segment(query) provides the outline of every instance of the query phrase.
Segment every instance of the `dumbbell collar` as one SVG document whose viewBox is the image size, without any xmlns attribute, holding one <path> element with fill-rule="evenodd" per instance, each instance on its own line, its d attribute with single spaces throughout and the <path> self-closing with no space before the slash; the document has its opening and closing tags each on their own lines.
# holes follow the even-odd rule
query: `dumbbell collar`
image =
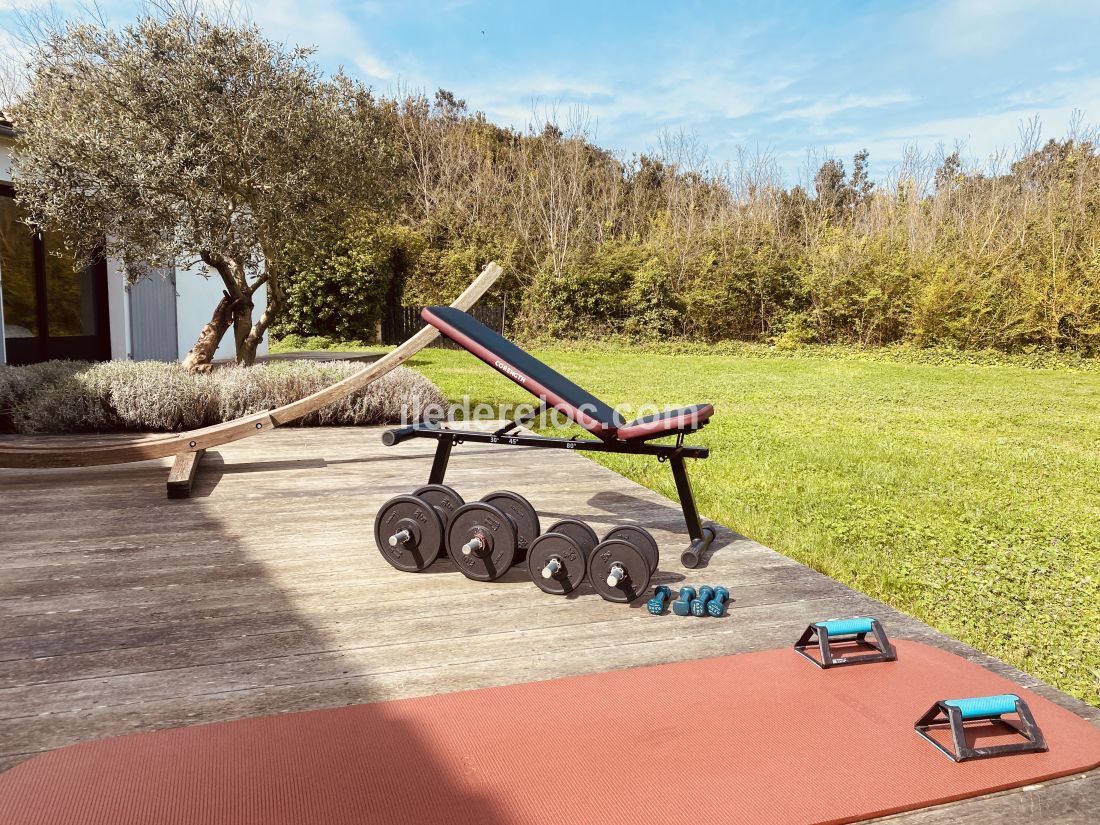
<svg viewBox="0 0 1100 825">
<path fill-rule="evenodd" d="M 492 542 L 491 535 L 479 530 L 474 532 L 470 538 L 462 547 L 463 554 L 468 556 L 471 555 L 484 556 L 491 553 Z"/>
<path fill-rule="evenodd" d="M 618 587 L 626 577 L 626 571 L 622 564 L 616 562 L 612 564 L 606 580 L 608 586 L 614 587 Z"/>
</svg>

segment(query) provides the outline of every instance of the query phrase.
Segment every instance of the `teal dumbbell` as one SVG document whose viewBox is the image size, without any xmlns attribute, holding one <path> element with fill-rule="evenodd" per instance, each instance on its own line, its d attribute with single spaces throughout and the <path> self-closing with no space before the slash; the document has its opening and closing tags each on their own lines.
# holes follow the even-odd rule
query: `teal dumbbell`
<svg viewBox="0 0 1100 825">
<path fill-rule="evenodd" d="M 647 607 L 650 613 L 654 615 L 662 615 L 672 595 L 671 589 L 666 586 L 660 586 L 655 589 L 654 596 L 647 603 Z"/>
<path fill-rule="evenodd" d="M 707 604 L 707 611 L 711 617 L 720 617 L 725 614 L 730 597 L 729 591 L 725 588 L 720 586 L 715 589 L 714 598 Z"/>
<path fill-rule="evenodd" d="M 697 617 L 703 617 L 707 615 L 707 607 L 709 603 L 714 597 L 715 593 L 714 589 L 709 586 L 702 586 L 697 597 L 690 602 L 690 609 L 692 614 Z"/>
<path fill-rule="evenodd" d="M 696 596 L 696 591 L 691 586 L 681 588 L 677 600 L 672 603 L 673 612 L 677 615 L 682 616 L 686 616 L 690 614 L 690 606 L 692 601 Z"/>
</svg>

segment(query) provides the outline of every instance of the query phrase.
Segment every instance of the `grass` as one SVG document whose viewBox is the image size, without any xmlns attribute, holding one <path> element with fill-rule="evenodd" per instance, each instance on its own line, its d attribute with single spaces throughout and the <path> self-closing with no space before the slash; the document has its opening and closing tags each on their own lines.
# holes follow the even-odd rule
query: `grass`
<svg viewBox="0 0 1100 825">
<path fill-rule="evenodd" d="M 692 467 L 700 509 L 710 517 L 1088 701 L 1100 706 L 1100 374 L 1092 369 L 1036 369 L 1014 364 L 933 364 L 823 352 L 761 358 L 761 352 L 722 355 L 644 354 L 611 345 L 597 348 L 537 349 L 535 354 L 611 404 L 714 402 L 717 411 L 711 425 L 691 440 L 712 447 L 711 458 Z M 529 395 L 464 352 L 425 349 L 412 363 L 456 402 L 468 394 L 474 403 L 527 403 Z M 672 476 L 662 464 L 635 458 L 605 455 L 593 458 L 673 499 Z"/>
</svg>

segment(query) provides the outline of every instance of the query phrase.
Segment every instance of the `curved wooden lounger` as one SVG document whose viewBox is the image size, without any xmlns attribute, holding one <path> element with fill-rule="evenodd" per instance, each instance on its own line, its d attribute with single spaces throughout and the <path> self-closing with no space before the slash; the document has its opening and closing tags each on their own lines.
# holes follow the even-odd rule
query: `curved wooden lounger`
<svg viewBox="0 0 1100 825">
<path fill-rule="evenodd" d="M 176 464 L 169 478 L 169 496 L 187 496 L 199 458 L 207 448 L 235 441 L 290 423 L 364 387 L 403 363 L 439 336 L 439 330 L 429 324 L 391 352 L 353 375 L 301 399 L 279 407 L 208 427 L 181 433 L 137 437 L 123 441 L 93 443 L 73 440 L 64 445 L 0 445 L 0 468 L 58 468 L 115 464 L 176 456 Z M 465 311 L 471 308 L 497 280 L 503 271 L 497 263 L 490 263 L 451 306 Z"/>
</svg>

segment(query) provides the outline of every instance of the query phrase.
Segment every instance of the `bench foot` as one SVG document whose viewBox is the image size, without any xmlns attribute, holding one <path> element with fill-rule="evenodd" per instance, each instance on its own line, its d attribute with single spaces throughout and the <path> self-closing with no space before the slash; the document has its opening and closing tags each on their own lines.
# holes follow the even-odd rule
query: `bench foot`
<svg viewBox="0 0 1100 825">
<path fill-rule="evenodd" d="M 205 448 L 196 450 L 177 453 L 167 481 L 167 497 L 171 499 L 190 498 L 192 484 L 202 458 L 205 453 Z"/>
<path fill-rule="evenodd" d="M 703 555 L 710 546 L 716 535 L 714 528 L 709 525 L 702 527 L 702 536 L 692 540 L 690 546 L 681 554 L 681 562 L 684 567 L 693 569 L 698 566 Z"/>
</svg>

